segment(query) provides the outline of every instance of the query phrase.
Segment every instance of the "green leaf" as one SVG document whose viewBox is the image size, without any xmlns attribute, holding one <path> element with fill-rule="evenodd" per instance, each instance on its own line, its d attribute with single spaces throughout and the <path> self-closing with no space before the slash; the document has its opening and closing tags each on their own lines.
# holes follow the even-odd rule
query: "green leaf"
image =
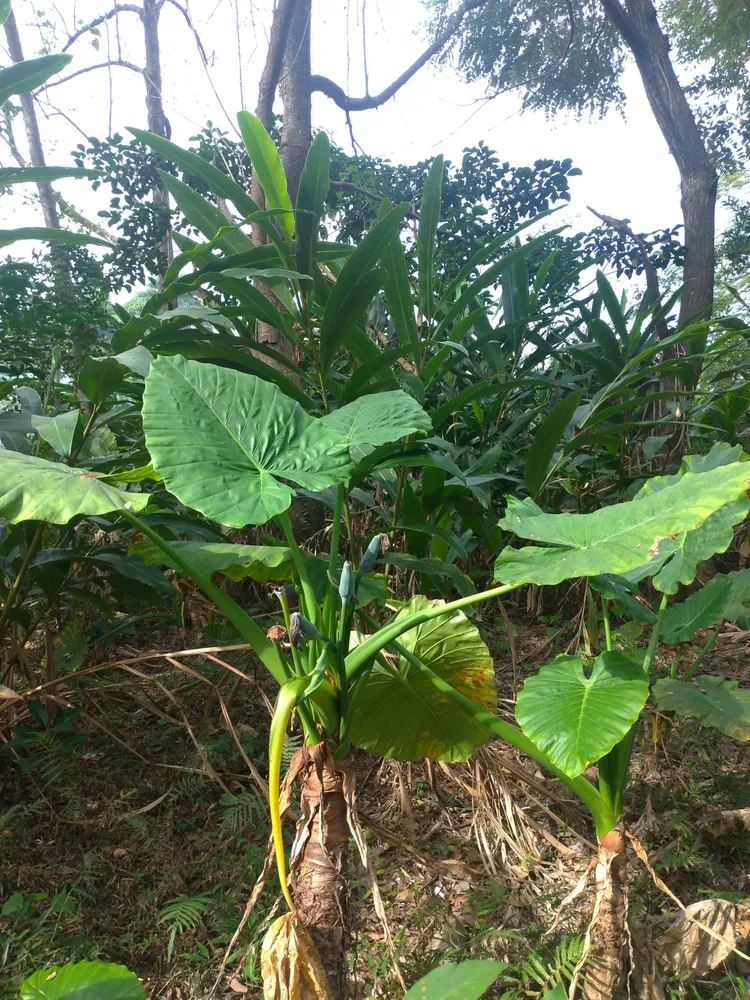
<svg viewBox="0 0 750 1000">
<path fill-rule="evenodd" d="M 22 983 L 20 991 L 20 1000 L 146 1000 L 146 993 L 138 977 L 124 966 L 96 961 L 83 961 L 38 971 Z"/>
<path fill-rule="evenodd" d="M 95 404 L 102 404 L 121 386 L 127 373 L 127 368 L 112 357 L 99 360 L 87 357 L 79 374 L 78 387 L 85 394 L 89 401 Z"/>
<path fill-rule="evenodd" d="M 9 230 L 0 230 L 0 249 L 16 242 L 28 240 L 34 240 L 58 244 L 80 246 L 94 244 L 112 249 L 112 243 L 86 233 L 74 232 L 69 230 L 39 227 L 23 227 Z"/>
<path fill-rule="evenodd" d="M 657 616 L 646 605 L 637 600 L 637 586 L 631 583 L 624 577 L 620 577 L 608 574 L 589 577 L 589 585 L 604 598 L 613 601 L 631 618 L 644 622 L 653 622 Z"/>
<path fill-rule="evenodd" d="M 672 679 L 657 680 L 653 690 L 654 699 L 662 710 L 673 711 L 679 715 L 695 719 L 705 726 L 716 729 L 737 740 L 750 741 L 750 690 L 740 690 L 737 681 L 718 676 L 705 675 L 688 682 Z"/>
<path fill-rule="evenodd" d="M 196 153 L 184 149 L 163 137 L 147 131 L 131 127 L 126 128 L 136 139 L 152 148 L 166 160 L 175 164 L 185 173 L 203 179 L 214 194 L 221 198 L 231 200 L 243 217 L 261 212 L 261 207 L 233 179 Z M 227 224 L 225 217 L 223 224 Z"/>
<path fill-rule="evenodd" d="M 397 233 L 391 239 L 383 252 L 382 259 L 386 275 L 384 283 L 386 302 L 396 333 L 402 345 L 416 344 L 420 338 L 414 311 L 414 302 L 404 250 L 400 237 Z M 390 202 L 385 201 L 381 207 L 381 216 L 391 209 Z"/>
<path fill-rule="evenodd" d="M 750 568 L 727 574 L 732 583 L 732 591 L 730 603 L 725 612 L 725 618 L 729 621 L 739 621 L 742 628 L 747 628 L 750 614 Z"/>
<path fill-rule="evenodd" d="M 210 239 L 218 236 L 218 244 L 229 253 L 240 253 L 253 247 L 251 239 L 232 225 L 223 213 L 186 184 L 164 171 L 158 170 L 159 175 L 165 188 L 173 197 L 178 207 L 189 223 Z"/>
<path fill-rule="evenodd" d="M 628 732 L 639 716 L 648 696 L 649 684 L 642 668 L 643 655 L 606 652 L 596 658 L 589 676 L 584 672 L 584 661 L 577 657 L 559 656 L 526 681 L 517 698 L 516 718 L 523 732 L 568 776 L 575 777 L 582 773 L 588 764 L 597 761 L 611 750 Z"/>
<path fill-rule="evenodd" d="M 66 178 L 93 178 L 100 175 L 100 171 L 83 168 L 49 167 L 9 167 L 0 169 L 0 187 L 20 183 L 49 183 Z"/>
<path fill-rule="evenodd" d="M 420 208 L 417 244 L 418 264 L 418 280 L 420 304 L 423 313 L 428 322 L 432 319 L 435 307 L 433 285 L 434 252 L 441 209 L 441 201 L 444 167 L 444 158 L 442 154 L 433 158 L 425 183 Z"/>
<path fill-rule="evenodd" d="M 469 577 L 458 568 L 455 564 L 431 558 L 419 558 L 408 553 L 389 553 L 387 559 L 383 558 L 382 562 L 424 575 L 443 577 L 450 579 L 461 596 L 468 596 L 476 592 L 475 586 Z"/>
<path fill-rule="evenodd" d="M 128 557 L 118 553 L 101 552 L 85 557 L 85 562 L 122 577 L 126 579 L 133 580 L 156 591 L 169 598 L 174 598 L 175 594 L 174 589 L 171 584 L 157 568 L 146 564 L 142 557 L 138 553 Z"/>
<path fill-rule="evenodd" d="M 240 111 L 237 117 L 242 137 L 254 171 L 264 192 L 268 208 L 292 211 L 292 206 L 287 187 L 287 181 L 281 161 L 272 139 L 259 119 L 248 111 Z M 294 224 L 292 215 L 284 215 L 280 217 L 280 224 L 288 240 L 292 239 Z"/>
<path fill-rule="evenodd" d="M 315 262 L 315 251 L 318 240 L 318 231 L 320 222 L 325 212 L 325 202 L 330 186 L 330 144 L 327 134 L 321 131 L 316 136 L 308 153 L 300 180 L 296 203 L 297 213 L 295 217 L 297 236 L 297 251 L 296 260 L 297 268 L 306 275 L 314 276 Z"/>
<path fill-rule="evenodd" d="M 376 446 L 394 442 L 407 435 L 418 433 L 429 433 L 432 429 L 431 418 L 414 398 L 402 391 L 396 390 L 361 397 L 322 417 L 321 424 L 332 429 L 346 438 L 352 458 L 356 462 Z"/>
<path fill-rule="evenodd" d="M 11 0 L 0 0 L 0 27 L 4 24 L 10 14 L 11 10 Z"/>
<path fill-rule="evenodd" d="M 597 287 L 605 308 L 608 313 L 622 344 L 628 344 L 628 336 L 626 319 L 623 313 L 622 308 L 615 292 L 608 280 L 601 271 L 597 269 L 596 276 Z M 621 362 L 618 348 L 618 355 L 610 359 L 616 364 Z"/>
<path fill-rule="evenodd" d="M 507 966 L 504 962 L 485 960 L 469 960 L 456 964 L 443 964 L 434 969 L 420 980 L 408 991 L 402 1000 L 478 1000 L 495 981 Z"/>
<path fill-rule="evenodd" d="M 694 580 L 698 565 L 715 554 L 725 552 L 733 541 L 735 525 L 745 517 L 750 505 L 744 489 L 740 489 L 737 500 L 727 504 L 712 514 L 696 529 L 681 534 L 677 540 L 673 554 L 664 567 L 655 572 L 653 583 L 656 589 L 667 594 L 676 594 L 680 584 L 689 584 Z M 710 473 L 742 459 L 742 449 L 738 446 L 732 448 L 720 441 L 704 456 L 694 455 L 683 458 L 678 475 L 654 477 L 646 482 L 634 499 L 639 500 L 675 484 L 687 473 L 701 474 Z"/>
<path fill-rule="evenodd" d="M 147 376 L 153 356 L 149 350 L 141 344 L 113 356 L 113 360 L 129 369 L 133 372 L 143 377 Z"/>
<path fill-rule="evenodd" d="M 279 388 L 252 375 L 176 357 L 159 356 L 153 363 L 144 389 L 143 418 L 146 441 L 153 463 L 168 487 L 184 504 L 219 522 L 234 527 L 263 523 L 288 508 L 295 491 L 280 479 L 292 481 L 305 489 L 319 491 L 346 480 L 353 470 L 345 439 L 305 412 L 300 405 L 282 394 Z"/>
<path fill-rule="evenodd" d="M 264 546 L 191 541 L 175 541 L 170 543 L 172 548 L 198 571 L 209 576 L 220 571 L 230 579 L 237 581 L 248 578 L 257 582 L 280 581 L 291 581 L 294 576 L 291 550 L 284 546 Z M 166 566 L 180 573 L 180 569 L 154 542 L 140 541 L 129 546 L 129 552 L 140 555 L 147 563 L 154 563 Z"/>
<path fill-rule="evenodd" d="M 321 363 L 324 374 L 329 370 L 338 349 L 351 327 L 356 323 L 376 292 L 372 278 L 373 269 L 391 240 L 397 233 L 409 205 L 403 204 L 391 210 L 375 224 L 346 261 L 328 298 L 319 334 L 320 342 Z"/>
<path fill-rule="evenodd" d="M 692 638 L 697 631 L 708 628 L 724 617 L 731 602 L 733 590 L 733 581 L 727 576 L 717 576 L 702 589 L 689 596 L 686 600 L 667 609 L 662 620 L 661 637 L 667 643 L 685 642 Z"/>
<path fill-rule="evenodd" d="M 31 419 L 32 425 L 43 440 L 50 444 L 57 454 L 66 459 L 70 456 L 76 431 L 79 423 L 79 410 L 71 410 L 53 417 L 33 415 Z"/>
<path fill-rule="evenodd" d="M 583 396 L 583 390 L 579 389 L 560 400 L 550 411 L 535 432 L 534 440 L 528 452 L 524 466 L 524 479 L 532 495 L 536 496 L 544 486 L 555 451 L 567 429 Z"/>
<path fill-rule="evenodd" d="M 503 583 L 552 585 L 571 578 L 612 573 L 618 575 L 648 564 L 650 560 L 671 556 L 679 547 L 682 533 L 698 528 L 714 511 L 733 501 L 750 480 L 750 470 L 745 463 L 734 463 L 708 473 L 688 474 L 656 493 L 628 502 L 613 505 L 588 514 L 546 514 L 531 500 L 518 501 L 510 498 L 505 518 L 498 522 L 503 529 L 550 547 L 505 548 L 496 560 L 495 577 Z M 651 572 L 656 572 L 662 565 L 657 560 Z"/>
<path fill-rule="evenodd" d="M 76 516 L 92 516 L 124 509 L 142 510 L 151 498 L 145 494 L 124 492 L 104 482 L 93 473 L 15 452 L 0 450 L 0 515 L 10 521 L 39 520 L 63 525 Z"/>
<path fill-rule="evenodd" d="M 469 716 L 456 711 L 454 703 L 414 666 L 401 657 L 396 668 L 376 662 L 369 674 L 359 706 L 351 721 L 351 738 L 356 745 L 390 759 L 415 760 L 425 757 L 450 761 L 464 760 L 487 739 L 489 734 L 485 727 Z M 400 640 L 404 647 L 422 660 L 427 666 L 468 698 L 491 711 L 495 710 L 497 701 L 492 658 L 476 627 L 459 610 L 452 614 L 434 619 L 405 633 Z M 427 598 L 417 595 L 403 608 L 397 617 L 402 618 L 433 604 Z"/>
<path fill-rule="evenodd" d="M 0 69 L 0 105 L 4 105 L 10 96 L 30 92 L 40 86 L 50 77 L 58 73 L 71 62 L 72 57 L 64 54 L 53 54 L 23 61 Z"/>
</svg>

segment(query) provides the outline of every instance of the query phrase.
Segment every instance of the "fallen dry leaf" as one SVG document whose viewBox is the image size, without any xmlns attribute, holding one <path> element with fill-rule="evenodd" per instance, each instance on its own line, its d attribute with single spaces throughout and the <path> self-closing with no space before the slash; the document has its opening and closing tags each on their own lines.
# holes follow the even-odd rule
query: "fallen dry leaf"
<svg viewBox="0 0 750 1000">
<path fill-rule="evenodd" d="M 678 974 L 690 974 L 700 977 L 717 967 L 730 955 L 736 942 L 735 923 L 735 905 L 728 900 L 708 899 L 691 904 L 686 909 L 686 913 L 680 914 L 660 939 L 665 962 Z M 705 932 L 688 918 L 692 918 L 709 927 L 725 940 L 721 941 Z"/>
<path fill-rule="evenodd" d="M 120 847 L 113 849 L 113 856 L 119 859 L 125 857 L 127 854 L 127 849 Z"/>
<path fill-rule="evenodd" d="M 232 978 L 229 983 L 230 989 L 235 993 L 244 994 L 248 992 L 248 987 L 240 982 L 237 978 Z"/>
<path fill-rule="evenodd" d="M 308 932 L 295 913 L 290 912 L 277 919 L 268 930 L 262 944 L 261 967 L 265 1000 L 331 1000 L 329 983 L 318 952 Z"/>
</svg>

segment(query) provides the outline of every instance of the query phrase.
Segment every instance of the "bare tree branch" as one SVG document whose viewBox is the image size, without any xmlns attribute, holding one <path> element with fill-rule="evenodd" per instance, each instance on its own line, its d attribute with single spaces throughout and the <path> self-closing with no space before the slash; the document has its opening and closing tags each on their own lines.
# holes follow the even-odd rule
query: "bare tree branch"
<svg viewBox="0 0 750 1000">
<path fill-rule="evenodd" d="M 52 88 L 68 82 L 74 78 L 94 70 L 115 66 L 119 66 L 126 68 L 139 74 L 144 76 L 144 71 L 141 67 L 122 59 L 117 59 L 104 62 L 85 67 L 60 79 L 44 85 L 37 90 L 34 94 L 39 94 Z"/>
<path fill-rule="evenodd" d="M 465 0 L 448 20 L 445 26 L 432 43 L 407 70 L 379 94 L 357 98 L 349 97 L 340 86 L 328 78 L 314 74 L 311 79 L 311 91 L 320 92 L 334 101 L 339 107 L 348 112 L 374 109 L 385 103 L 391 98 L 436 54 L 441 51 L 457 32 L 465 15 L 469 12 L 483 6 L 488 0 Z"/>
<path fill-rule="evenodd" d="M 69 37 L 62 50 L 64 53 L 71 46 L 81 37 L 99 25 L 123 12 L 130 12 L 135 13 L 140 17 L 142 12 L 140 8 L 133 4 L 126 3 L 122 4 L 115 4 L 111 10 L 104 14 L 94 19 L 86 25 L 81 28 Z"/>
</svg>

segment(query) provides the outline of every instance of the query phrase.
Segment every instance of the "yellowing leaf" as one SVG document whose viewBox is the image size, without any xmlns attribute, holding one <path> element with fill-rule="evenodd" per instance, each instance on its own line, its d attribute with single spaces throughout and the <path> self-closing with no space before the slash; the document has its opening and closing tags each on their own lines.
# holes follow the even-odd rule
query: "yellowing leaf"
<svg viewBox="0 0 750 1000">
<path fill-rule="evenodd" d="M 266 1000 L 332 1000 L 327 976 L 316 947 L 307 930 L 296 915 L 290 912 L 277 919 L 269 928 L 263 941 L 261 955 L 261 968 L 263 984 L 263 995 Z"/>
</svg>

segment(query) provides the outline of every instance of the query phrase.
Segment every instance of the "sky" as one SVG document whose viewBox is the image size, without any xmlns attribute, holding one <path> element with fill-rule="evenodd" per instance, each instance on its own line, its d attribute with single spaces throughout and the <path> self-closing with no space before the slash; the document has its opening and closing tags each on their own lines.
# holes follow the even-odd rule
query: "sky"
<svg viewBox="0 0 750 1000">
<path fill-rule="evenodd" d="M 546 119 L 542 112 L 520 112 L 520 96 L 511 93 L 484 103 L 481 83 L 467 84 L 449 67 L 426 66 L 386 106 L 353 115 L 354 136 L 365 153 L 409 164 L 441 153 L 458 161 L 464 148 L 482 140 L 512 165 L 531 165 L 536 158 L 571 158 L 584 174 L 571 179 L 572 203 L 560 216 L 577 231 L 595 225 L 587 204 L 608 215 L 630 219 L 636 231 L 650 231 L 680 223 L 679 176 L 649 109 L 636 69 L 631 64 L 625 74 L 626 116 L 612 111 L 602 120 Z M 164 102 L 174 141 L 184 143 L 208 120 L 233 133 L 235 111 L 255 108 L 259 78 L 265 56 L 272 0 L 186 0 L 209 63 L 203 66 L 194 37 L 180 12 L 168 1 L 163 10 L 160 29 Z M 377 93 L 408 66 L 425 46 L 425 10 L 419 0 L 313 0 L 312 43 L 313 72 L 329 76 L 355 96 L 364 93 L 363 3 L 370 93 Z M 69 151 L 87 135 L 105 136 L 110 129 L 122 132 L 125 125 L 145 126 L 144 82 L 140 76 L 122 67 L 85 73 L 49 90 L 40 123 L 49 164 L 70 164 Z M 74 28 L 111 8 L 111 0 L 13 0 L 27 58 L 37 53 L 44 40 L 57 51 Z M 98 35 L 86 34 L 68 50 L 75 58 L 65 75 L 113 56 L 143 64 L 142 30 L 137 16 L 127 13 L 101 26 Z M 343 112 L 319 93 L 313 99 L 313 122 L 346 150 L 352 149 Z M 40 224 L 39 209 L 20 193 L 1 199 L 0 214 L 5 225 Z M 87 215 L 102 207 L 103 194 L 94 195 L 83 180 L 59 182 L 61 192 Z M 26 149 L 20 121 L 15 125 L 19 147 Z M 0 163 L 11 164 L 10 153 L 0 145 Z M 43 6 L 43 20 L 35 13 Z"/>
</svg>

